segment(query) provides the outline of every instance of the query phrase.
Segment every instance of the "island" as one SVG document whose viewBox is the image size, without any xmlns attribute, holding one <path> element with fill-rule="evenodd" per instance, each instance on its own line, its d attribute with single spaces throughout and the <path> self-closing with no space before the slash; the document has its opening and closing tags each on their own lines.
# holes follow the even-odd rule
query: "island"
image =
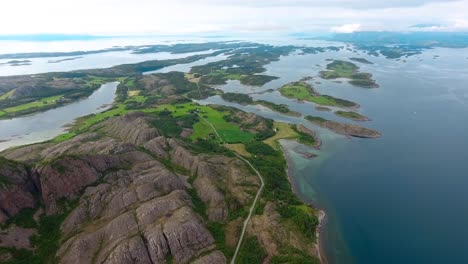
<svg viewBox="0 0 468 264">
<path fill-rule="evenodd" d="M 225 101 L 237 103 L 243 105 L 261 105 L 270 109 L 277 112 L 287 115 L 291 116 L 295 116 L 297 117 L 302 115 L 299 112 L 291 111 L 287 105 L 283 104 L 276 104 L 272 102 L 264 100 L 253 100 L 252 97 L 246 94 L 238 93 L 224 93 L 220 95 Z"/>
<path fill-rule="evenodd" d="M 357 121 L 361 121 L 361 122 L 365 121 L 369 121 L 370 119 L 367 117 L 355 112 L 349 111 L 337 111 L 334 113 L 338 116 L 352 120 Z"/>
<path fill-rule="evenodd" d="M 353 57 L 348 59 L 351 59 L 349 60 L 355 61 L 366 64 L 372 64 L 374 63 L 364 58 Z"/>
<path fill-rule="evenodd" d="M 326 66 L 327 70 L 320 72 L 320 76 L 324 79 L 333 79 L 342 78 L 349 79 L 349 83 L 355 86 L 366 88 L 377 88 L 379 87 L 375 80 L 372 79 L 372 74 L 368 73 L 363 73 L 359 72 L 359 67 L 356 65 L 350 62 L 339 60 L 334 60 Z"/>
<path fill-rule="evenodd" d="M 307 101 L 312 102 L 319 105 L 326 106 L 331 106 L 347 108 L 358 108 L 359 106 L 358 104 L 347 100 L 341 99 L 327 95 L 322 95 L 315 90 L 312 85 L 309 84 L 305 81 L 299 81 L 283 85 L 279 90 L 282 95 L 289 98 L 293 98 L 302 101 Z"/>
<path fill-rule="evenodd" d="M 0 63 L 0 65 L 17 66 L 22 66 L 31 65 L 32 61 L 28 60 L 12 60 L 4 63 Z"/>
<path fill-rule="evenodd" d="M 346 124 L 333 121 L 322 118 L 323 117 L 311 116 L 310 115 L 305 117 L 305 119 L 321 127 L 326 128 L 336 133 L 348 136 L 363 138 L 376 138 L 381 137 L 381 133 L 377 131 L 352 124 Z"/>
</svg>

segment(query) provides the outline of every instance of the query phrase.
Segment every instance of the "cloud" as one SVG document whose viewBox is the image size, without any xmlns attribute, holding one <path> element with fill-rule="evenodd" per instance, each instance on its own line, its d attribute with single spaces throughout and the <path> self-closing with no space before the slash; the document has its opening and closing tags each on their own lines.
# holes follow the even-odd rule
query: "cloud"
<svg viewBox="0 0 468 264">
<path fill-rule="evenodd" d="M 331 30 L 337 32 L 352 32 L 358 30 L 385 30 L 406 31 L 412 26 L 429 22 L 435 25 L 446 25 L 452 30 L 466 30 L 466 22 L 468 18 L 468 0 L 386 0 L 225 0 L 170 0 L 82 0 L 78 1 L 68 0 L 43 0 L 39 1 L 23 0 L 2 2 L 2 10 L 9 10 L 0 16 L 0 25 L 9 25 L 0 27 L 0 35 L 52 33 L 80 34 L 129 35 L 160 34 L 184 34 L 214 32 L 219 33 L 254 32 L 325 32 Z"/>
<path fill-rule="evenodd" d="M 331 30 L 332 31 L 336 33 L 352 33 L 361 29 L 361 25 L 359 24 L 343 24 L 345 25 L 334 27 L 332 27 Z"/>
<path fill-rule="evenodd" d="M 197 3 L 224 6 L 240 6 L 238 5 L 256 7 L 279 7 L 277 6 L 286 7 L 296 6 L 305 7 L 337 7 L 355 9 L 393 8 L 408 7 L 416 7 L 431 3 L 439 3 L 454 2 L 458 0 L 383 0 L 225 0 L 221 1 L 217 0 L 196 0 Z M 183 2 L 186 0 L 174 0 L 179 2 Z"/>
</svg>

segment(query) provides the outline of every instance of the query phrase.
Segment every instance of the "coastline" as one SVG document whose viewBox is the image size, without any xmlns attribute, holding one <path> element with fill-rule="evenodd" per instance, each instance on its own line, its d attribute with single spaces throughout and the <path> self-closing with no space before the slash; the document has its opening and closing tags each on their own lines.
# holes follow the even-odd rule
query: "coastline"
<svg viewBox="0 0 468 264">
<path fill-rule="evenodd" d="M 318 211 L 318 224 L 316 228 L 316 236 L 317 242 L 316 240 L 315 247 L 317 252 L 317 256 L 319 259 L 321 264 L 328 264 L 328 260 L 323 246 L 322 236 L 323 228 L 326 223 L 327 217 L 326 212 L 315 204 L 309 202 L 302 199 L 297 190 L 294 177 L 291 171 L 291 167 L 290 165 L 292 162 L 286 153 L 287 149 L 278 141 L 277 142 L 281 149 L 283 155 L 287 163 L 286 166 L 286 171 L 293 193 L 306 204 L 312 207 Z"/>
</svg>

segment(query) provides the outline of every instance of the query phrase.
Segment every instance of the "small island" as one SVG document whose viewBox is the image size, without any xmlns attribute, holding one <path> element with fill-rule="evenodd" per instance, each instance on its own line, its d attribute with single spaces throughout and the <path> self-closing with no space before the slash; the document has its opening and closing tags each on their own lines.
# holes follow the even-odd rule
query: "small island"
<svg viewBox="0 0 468 264">
<path fill-rule="evenodd" d="M 356 65 L 350 62 L 338 60 L 335 60 L 327 65 L 327 71 L 320 71 L 320 76 L 324 79 L 336 79 L 341 78 L 350 79 L 349 83 L 355 86 L 366 88 L 377 88 L 379 87 L 375 80 L 372 79 L 372 74 L 359 72 L 359 67 Z"/>
<path fill-rule="evenodd" d="M 31 61 L 29 60 L 12 60 L 4 63 L 0 63 L 0 65 L 17 66 L 24 66 L 31 65 Z"/>
<path fill-rule="evenodd" d="M 336 110 L 335 115 L 348 119 L 356 121 L 361 121 L 359 122 L 367 121 L 371 120 L 367 117 L 358 113 L 351 111 L 337 111 Z"/>
<path fill-rule="evenodd" d="M 334 121 L 328 120 L 320 117 L 314 116 L 306 116 L 305 119 L 321 127 L 326 128 L 336 133 L 348 136 L 363 138 L 377 138 L 381 136 L 380 132 L 352 124 L 347 124 L 341 123 Z"/>
<path fill-rule="evenodd" d="M 366 64 L 374 64 L 374 63 L 364 58 L 353 57 L 348 59 L 351 59 L 349 60 L 355 61 Z"/>
<path fill-rule="evenodd" d="M 84 57 L 73 57 L 69 58 L 54 60 L 48 60 L 48 63 L 60 63 L 62 62 L 75 60 L 83 58 Z"/>
<path fill-rule="evenodd" d="M 312 102 L 319 105 L 328 106 L 342 107 L 347 108 L 358 108 L 359 106 L 358 104 L 347 100 L 341 99 L 327 95 L 322 95 L 314 89 L 311 85 L 304 81 L 299 81 L 284 85 L 279 90 L 283 96 L 296 99 L 300 101 L 307 101 Z"/>
<path fill-rule="evenodd" d="M 246 94 L 236 93 L 223 93 L 221 96 L 224 101 L 237 103 L 243 105 L 261 105 L 270 109 L 276 112 L 278 112 L 286 115 L 298 117 L 302 115 L 300 113 L 295 111 L 291 111 L 287 105 L 283 104 L 276 104 L 272 102 L 264 100 L 253 100 L 252 97 Z"/>
</svg>

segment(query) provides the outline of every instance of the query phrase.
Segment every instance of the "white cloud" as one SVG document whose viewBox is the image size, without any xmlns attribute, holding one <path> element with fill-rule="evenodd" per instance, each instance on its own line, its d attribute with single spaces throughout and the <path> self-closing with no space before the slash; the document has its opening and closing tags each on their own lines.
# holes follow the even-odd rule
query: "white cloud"
<svg viewBox="0 0 468 264">
<path fill-rule="evenodd" d="M 336 27 L 332 27 L 331 30 L 332 31 L 338 33 L 352 33 L 359 30 L 361 27 L 361 25 L 359 24 L 344 24 L 344 25 Z"/>
<path fill-rule="evenodd" d="M 0 17 L 0 35 L 14 34 L 46 33 L 132 35 L 153 33 L 160 34 L 174 34 L 216 32 L 281 32 L 326 31 L 349 32 L 357 30 L 406 30 L 412 25 L 423 23 L 450 25 L 453 30 L 466 30 L 465 24 L 468 19 L 468 0 L 449 1 L 435 0 L 278 0 L 170 0 L 45 0 L 37 1 L 25 0 L 7 1 L 0 2 L 0 7 L 3 11 Z"/>
</svg>

